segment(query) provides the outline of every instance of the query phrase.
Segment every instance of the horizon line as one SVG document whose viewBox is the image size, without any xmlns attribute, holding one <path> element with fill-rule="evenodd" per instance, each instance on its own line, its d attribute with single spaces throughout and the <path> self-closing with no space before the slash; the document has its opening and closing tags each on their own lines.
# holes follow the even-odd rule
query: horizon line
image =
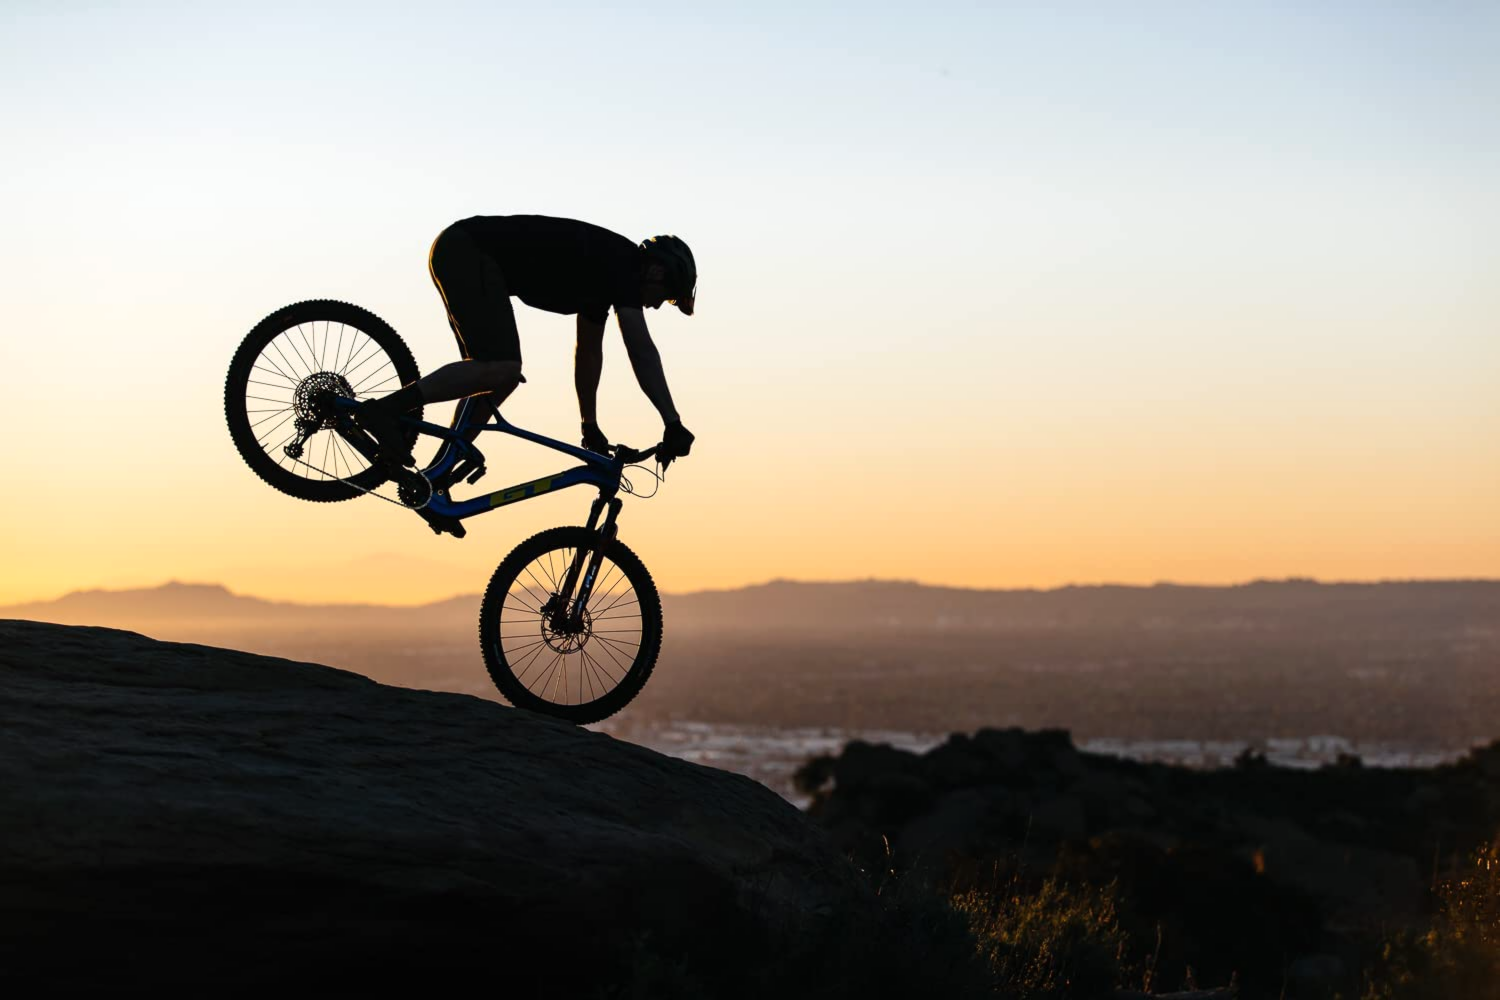
<svg viewBox="0 0 1500 1000">
<path fill-rule="evenodd" d="M 1260 577 L 1232 582 L 1184 582 L 1173 580 L 1159 580 L 1151 583 L 1099 582 L 1073 582 L 1046 587 L 972 587 L 930 582 L 909 578 L 857 577 L 826 579 L 799 579 L 780 577 L 734 586 L 662 593 L 662 597 L 687 597 L 712 594 L 725 594 L 782 584 L 825 586 L 868 584 L 920 586 L 930 589 L 999 594 L 1046 593 L 1085 589 L 1127 589 L 1146 590 L 1158 588 L 1201 589 L 1232 589 L 1271 584 L 1312 584 L 1318 586 L 1368 586 L 1414 584 L 1500 584 L 1500 577 L 1385 577 L 1370 579 L 1325 579 L 1294 575 L 1283 577 Z M 480 591 L 463 591 L 446 596 L 412 603 L 385 603 L 365 601 L 308 602 L 237 591 L 220 582 L 180 580 L 173 578 L 157 584 L 113 588 L 107 587 L 74 588 L 54 597 L 15 601 L 0 607 L 17 607 L 53 603 L 75 595 L 136 593 L 162 590 L 172 587 L 192 587 L 221 590 L 233 597 L 308 607 L 341 607 L 420 608 L 468 597 L 480 597 Z"/>
</svg>

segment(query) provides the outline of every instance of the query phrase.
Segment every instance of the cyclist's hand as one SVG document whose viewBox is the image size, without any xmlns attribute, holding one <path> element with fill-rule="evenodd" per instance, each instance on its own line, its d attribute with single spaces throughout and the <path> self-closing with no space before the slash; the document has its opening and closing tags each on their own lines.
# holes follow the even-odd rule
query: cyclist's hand
<svg viewBox="0 0 1500 1000">
<path fill-rule="evenodd" d="M 611 447 L 608 439 L 602 432 L 595 422 L 583 422 L 581 426 L 582 430 L 582 446 L 594 452 L 607 455 Z"/>
<path fill-rule="evenodd" d="M 675 459 L 687 456 L 695 439 L 693 434 L 684 427 L 680 421 L 674 421 L 665 426 L 661 443 L 657 447 L 656 456 L 664 469 Z"/>
</svg>

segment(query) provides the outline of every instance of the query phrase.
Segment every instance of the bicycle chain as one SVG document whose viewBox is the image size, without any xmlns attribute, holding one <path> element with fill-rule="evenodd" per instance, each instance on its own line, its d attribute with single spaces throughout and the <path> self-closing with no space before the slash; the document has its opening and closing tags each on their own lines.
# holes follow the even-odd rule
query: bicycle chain
<svg viewBox="0 0 1500 1000">
<path fill-rule="evenodd" d="M 347 479 L 335 476 L 299 458 L 293 458 L 292 461 L 352 487 L 364 493 L 408 510 L 419 510 L 425 508 L 430 501 L 433 494 L 430 480 L 418 473 L 424 481 L 428 483 L 427 498 L 420 504 L 416 506 L 411 506 L 397 499 L 390 498 L 376 492 L 372 489 L 367 489 Z M 385 482 L 396 482 L 392 478 Z M 398 495 L 400 486 L 398 482 Z"/>
</svg>

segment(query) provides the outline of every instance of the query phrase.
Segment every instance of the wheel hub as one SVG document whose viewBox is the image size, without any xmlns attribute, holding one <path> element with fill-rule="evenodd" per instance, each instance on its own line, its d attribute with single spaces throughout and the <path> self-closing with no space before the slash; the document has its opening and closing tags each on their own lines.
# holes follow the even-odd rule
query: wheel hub
<svg viewBox="0 0 1500 1000">
<path fill-rule="evenodd" d="M 551 614 L 543 614 L 541 621 L 541 636 L 550 648 L 560 653 L 573 653 L 579 651 L 588 643 L 592 633 L 592 618 L 586 608 L 577 627 L 571 624 L 571 615 L 564 619 L 555 621 Z"/>
</svg>

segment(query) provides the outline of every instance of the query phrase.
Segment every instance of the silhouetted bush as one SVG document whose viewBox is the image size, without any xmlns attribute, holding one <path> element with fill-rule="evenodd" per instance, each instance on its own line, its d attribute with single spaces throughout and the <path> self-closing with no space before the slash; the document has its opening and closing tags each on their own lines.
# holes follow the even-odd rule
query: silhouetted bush
<svg viewBox="0 0 1500 1000">
<path fill-rule="evenodd" d="M 1476 852 L 1470 869 L 1439 886 L 1440 910 L 1425 932 L 1401 932 L 1387 941 L 1364 994 L 1364 1000 L 1440 1000 L 1462 997 L 1474 1000 L 1500 997 L 1500 850 L 1493 844 Z"/>
</svg>

